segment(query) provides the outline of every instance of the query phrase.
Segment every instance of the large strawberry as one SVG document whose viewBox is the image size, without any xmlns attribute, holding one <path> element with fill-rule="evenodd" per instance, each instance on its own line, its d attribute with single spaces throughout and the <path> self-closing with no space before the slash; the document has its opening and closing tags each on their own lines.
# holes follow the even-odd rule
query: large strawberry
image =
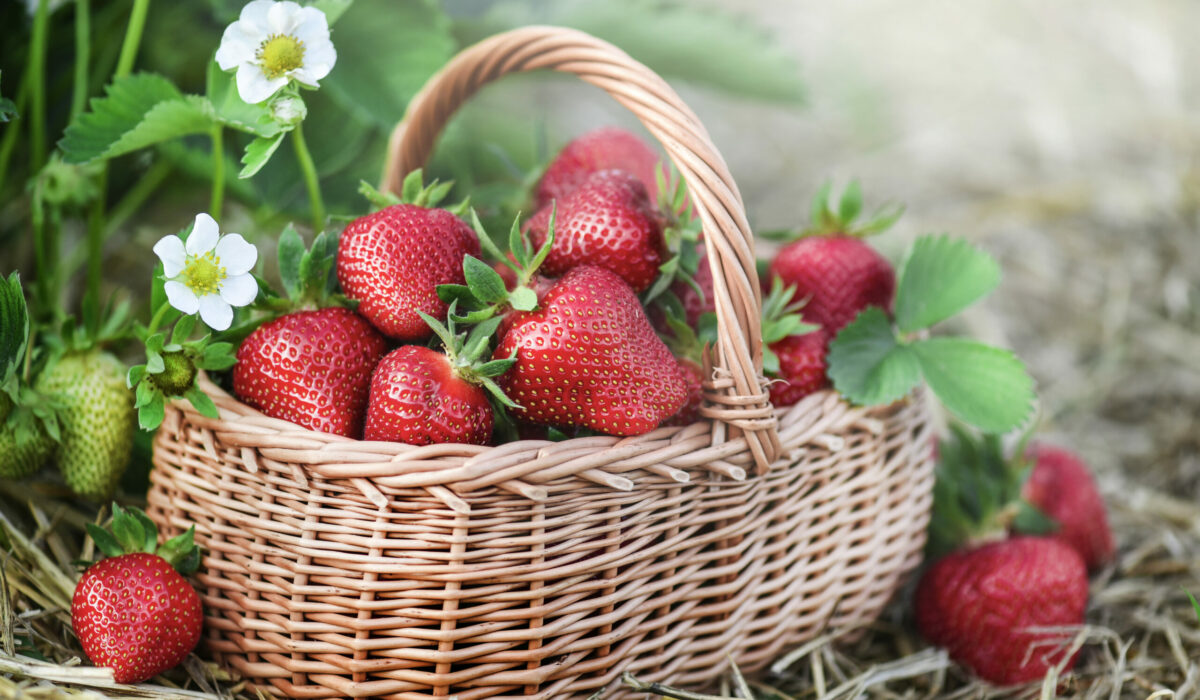
<svg viewBox="0 0 1200 700">
<path fill-rule="evenodd" d="M 659 155 L 639 137 L 623 129 L 615 127 L 603 127 L 584 134 L 569 142 L 549 165 L 535 188 L 534 201 L 535 210 L 540 209 L 556 199 L 560 201 L 576 189 L 593 173 L 604 170 L 619 169 L 629 173 L 643 184 L 654 202 L 657 197 L 657 182 L 661 166 Z"/>
<path fill-rule="evenodd" d="M 114 503 L 113 530 L 115 536 L 93 525 L 88 528 L 101 551 L 108 557 L 89 567 L 83 574 L 74 592 L 71 609 L 72 625 L 88 657 L 94 664 L 112 668 L 117 683 L 135 683 L 147 680 L 179 664 L 194 649 L 200 638 L 203 622 L 201 602 L 196 592 L 181 574 L 193 572 L 199 564 L 199 552 L 193 544 L 194 528 L 162 545 L 157 545 L 157 531 L 152 521 L 138 509 L 123 510 Z"/>
<path fill-rule="evenodd" d="M 595 172 L 569 194 L 542 208 L 528 221 L 528 230 L 535 247 L 544 244 L 552 214 L 555 221 L 555 240 L 541 269 L 550 276 L 562 275 L 574 267 L 585 264 L 603 267 L 619 275 L 639 294 L 653 283 L 666 256 L 662 221 L 644 187 L 634 176 L 618 169 Z"/>
<path fill-rule="evenodd" d="M 445 191 L 436 185 L 420 190 L 418 170 L 405 179 L 405 190 L 417 189 L 412 203 L 394 204 L 351 222 L 341 234 L 337 259 L 337 276 L 345 295 L 360 302 L 357 310 L 388 337 L 407 342 L 425 340 L 431 331 L 417 312 L 423 312 L 441 320 L 445 319 L 449 305 L 438 297 L 437 285 L 464 283 L 462 266 L 465 255 L 479 256 L 481 251 L 476 233 L 454 213 L 432 206 L 441 198 L 434 193 Z M 414 174 L 418 180 L 415 188 L 409 186 Z"/>
<path fill-rule="evenodd" d="M 509 369 L 514 361 L 509 358 L 480 362 L 500 321 L 500 317 L 494 317 L 475 327 L 470 334 L 456 335 L 454 321 L 450 320 L 448 328 L 426 315 L 425 319 L 443 342 L 444 354 L 424 346 L 406 345 L 392 351 L 379 362 L 371 381 L 369 405 L 366 418 L 365 439 L 393 441 L 419 445 L 446 443 L 486 444 L 491 440 L 493 428 L 493 411 L 488 399 L 489 390 L 501 403 L 512 405 L 491 379 Z"/>
<path fill-rule="evenodd" d="M 1052 536 L 1075 549 L 1082 557 L 1090 570 L 1098 569 L 1112 560 L 1115 550 L 1113 535 L 1108 523 L 1105 505 L 1089 469 L 1080 457 L 1068 450 L 1047 445 L 1036 445 L 1026 455 L 1035 462 L 1022 493 L 1024 498 L 1057 523 L 1058 527 Z"/>
<path fill-rule="evenodd" d="M 1044 629 L 1082 625 L 1088 594 L 1087 570 L 1076 551 L 1056 540 L 1039 537 L 1018 537 L 948 554 L 926 570 L 918 583 L 914 602 L 917 627 L 929 642 L 947 649 L 952 659 L 971 669 L 977 676 L 997 685 L 1011 685 L 1039 680 L 1053 667 L 1065 661 L 1066 669 L 1074 666 L 1076 655 L 1066 658 L 1072 635 Z"/>
<path fill-rule="evenodd" d="M 898 216 L 898 212 L 883 212 L 865 225 L 856 228 L 854 224 L 861 207 L 861 200 L 857 186 L 852 184 L 843 196 L 837 214 L 828 207 L 828 189 L 818 194 L 814 208 L 814 224 L 802 233 L 802 237 L 781 249 L 771 262 L 768 271 L 768 278 L 780 278 L 787 286 L 795 286 L 797 298 L 806 299 L 805 319 L 822 326 L 831 338 L 861 311 L 870 306 L 878 306 L 890 312 L 895 288 L 895 274 L 891 264 L 861 238 L 888 227 Z"/>
<path fill-rule="evenodd" d="M 126 367 L 112 355 L 97 349 L 85 351 L 71 351 L 49 365 L 38 377 L 36 387 L 41 394 L 55 396 L 63 408 L 59 413 L 62 440 L 57 453 L 57 463 L 68 486 L 78 495 L 92 499 L 103 499 L 110 496 L 129 462 L 137 420 L 133 394 L 126 386 Z"/>
<path fill-rule="evenodd" d="M 585 265 L 570 270 L 539 299 L 536 311 L 515 311 L 509 327 L 497 346 L 495 358 L 517 357 L 515 366 L 498 380 L 510 398 L 522 407 L 513 412 L 526 420 L 551 425 L 579 425 L 616 435 L 637 435 L 653 429 L 682 406 L 686 398 L 686 383 L 674 357 L 654 332 L 635 294 L 619 276 L 603 268 Z"/>
<path fill-rule="evenodd" d="M 346 300 L 335 292 L 331 271 L 337 246 L 336 238 L 319 233 L 307 251 L 295 229 L 287 228 L 279 240 L 279 270 L 289 299 L 272 301 L 285 314 L 256 328 L 239 346 L 233 372 L 233 389 L 238 398 L 268 415 L 293 422 L 310 429 L 360 439 L 372 370 L 387 350 L 386 340 L 368 321 L 347 308 L 336 306 Z"/>
<path fill-rule="evenodd" d="M 346 308 L 332 307 L 287 314 L 256 329 L 239 347 L 233 373 L 234 392 L 241 400 L 273 417 L 284 419 L 313 430 L 355 438 L 361 437 L 371 375 L 376 364 L 386 351 L 386 340 L 364 319 Z"/>
</svg>

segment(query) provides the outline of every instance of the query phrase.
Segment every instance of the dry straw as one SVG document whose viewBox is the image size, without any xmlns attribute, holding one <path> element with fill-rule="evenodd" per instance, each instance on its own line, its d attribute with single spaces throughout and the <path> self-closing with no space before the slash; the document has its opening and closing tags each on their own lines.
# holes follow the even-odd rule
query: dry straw
<svg viewBox="0 0 1200 700">
<path fill-rule="evenodd" d="M 545 69 L 571 73 L 602 88 L 633 112 L 662 145 L 684 179 L 704 226 L 722 338 L 710 357 L 704 421 L 631 438 L 595 437 L 557 442 L 525 441 L 494 447 L 456 445 L 414 446 L 346 440 L 261 415 L 213 385 L 203 384 L 221 412 L 215 421 L 174 403 L 156 438 L 149 513 L 170 536 L 193 524 L 207 555 L 199 579 L 207 613 L 206 644 L 217 660 L 273 694 L 292 697 L 585 697 L 607 686 L 615 696 L 631 692 L 619 682 L 627 670 L 643 680 L 701 687 L 723 673 L 730 658 L 750 673 L 800 642 L 873 619 L 920 558 L 931 499 L 930 429 L 921 395 L 882 409 L 851 408 L 831 392 L 818 393 L 783 411 L 772 409 L 761 378 L 760 299 L 752 239 L 737 188 L 700 123 L 663 80 L 611 45 L 571 29 L 530 27 L 490 38 L 460 54 L 427 84 L 392 137 L 384 187 L 396 190 L 404 173 L 424 163 L 445 121 L 481 86 L 509 73 Z"/>
</svg>

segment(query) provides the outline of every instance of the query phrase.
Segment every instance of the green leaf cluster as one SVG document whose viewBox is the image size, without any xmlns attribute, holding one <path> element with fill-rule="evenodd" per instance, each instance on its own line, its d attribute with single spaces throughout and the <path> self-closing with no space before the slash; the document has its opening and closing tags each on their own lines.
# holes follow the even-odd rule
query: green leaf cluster
<svg viewBox="0 0 1200 700">
<path fill-rule="evenodd" d="M 924 236 L 915 241 L 901 265 L 895 301 L 895 325 L 878 307 L 865 310 L 835 338 L 830 347 L 828 372 L 837 390 L 854 403 L 865 405 L 887 404 L 904 396 L 924 380 L 950 413 L 962 421 L 988 432 L 1002 433 L 1020 426 L 1031 414 L 1034 396 L 1033 383 L 1020 360 L 1011 352 L 966 339 L 950 337 L 921 337 L 922 331 L 960 312 L 993 290 L 1000 280 L 999 266 L 990 256 L 964 241 L 946 236 Z"/>
<path fill-rule="evenodd" d="M 144 430 L 155 430 L 164 419 L 166 402 L 176 398 L 186 398 L 201 415 L 216 419 L 220 416 L 214 403 L 195 383 L 199 371 L 223 371 L 233 366 L 235 359 L 233 343 L 214 340 L 210 333 L 195 340 L 189 340 L 195 331 L 197 320 L 195 315 L 180 316 L 172 328 L 169 339 L 165 333 L 147 334 L 148 330 L 143 328 L 138 331 L 145 339 L 146 362 L 132 367 L 127 372 L 126 383 L 134 392 L 140 427 Z"/>
</svg>

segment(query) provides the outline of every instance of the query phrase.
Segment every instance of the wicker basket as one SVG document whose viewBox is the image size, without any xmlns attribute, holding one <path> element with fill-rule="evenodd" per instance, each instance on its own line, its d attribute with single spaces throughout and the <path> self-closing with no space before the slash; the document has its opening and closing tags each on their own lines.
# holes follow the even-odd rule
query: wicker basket
<svg viewBox="0 0 1200 700">
<path fill-rule="evenodd" d="M 761 375 L 760 304 L 752 241 L 737 188 L 700 123 L 663 80 L 613 46 L 584 34 L 559 28 L 531 27 L 493 37 L 461 53 L 426 86 L 393 136 L 384 186 L 395 191 L 404 173 L 424 162 L 445 120 L 479 87 L 508 73 L 539 69 L 566 71 L 602 88 L 637 115 L 681 171 L 703 222 L 722 338 L 710 357 L 704 420 L 688 427 L 660 429 L 637 438 L 593 437 L 559 442 L 525 441 L 494 447 L 455 445 L 416 446 L 348 440 L 263 416 L 206 381 L 221 418 L 207 419 L 180 402 L 170 406 L 156 442 L 149 514 L 171 536 L 194 523 L 206 555 L 199 580 L 207 613 L 206 644 L 217 660 L 273 694 L 294 697 L 391 697 L 585 696 L 604 687 L 621 697 L 620 673 L 689 686 L 704 686 L 725 670 L 729 656 L 752 672 L 796 643 L 873 619 L 919 559 L 930 508 L 932 476 L 927 413 L 920 394 L 884 409 L 854 409 L 825 391 L 781 412 L 771 408 Z"/>
</svg>

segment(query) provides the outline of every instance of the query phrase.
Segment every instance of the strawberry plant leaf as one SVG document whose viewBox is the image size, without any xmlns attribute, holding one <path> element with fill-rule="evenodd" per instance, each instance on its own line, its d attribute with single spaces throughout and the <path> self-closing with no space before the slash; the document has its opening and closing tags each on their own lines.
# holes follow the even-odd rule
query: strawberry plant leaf
<svg viewBox="0 0 1200 700">
<path fill-rule="evenodd" d="M 877 307 L 871 307 L 860 313 L 855 320 L 841 330 L 830 346 L 828 358 L 828 374 L 839 392 L 855 404 L 874 405 L 886 404 L 901 398 L 915 387 L 921 379 L 921 368 L 909 346 L 899 344 L 885 313 Z"/>
<path fill-rule="evenodd" d="M 289 222 L 280 234 L 277 246 L 277 252 L 279 272 L 286 294 L 291 298 L 298 298 L 301 290 L 300 262 L 306 252 L 303 241 L 293 225 Z"/>
<path fill-rule="evenodd" d="M 164 141 L 192 134 L 208 133 L 214 121 L 213 107 L 204 97 L 184 95 L 165 77 L 151 73 L 139 73 L 114 80 L 106 89 L 106 97 L 92 99 L 88 110 L 78 115 L 67 128 L 59 145 L 66 163 L 83 163 L 99 159 L 108 159 Z"/>
<path fill-rule="evenodd" d="M 476 298 L 485 303 L 492 304 L 503 302 L 509 297 L 503 280 L 495 270 L 484 262 L 468 254 L 463 261 L 463 270 L 467 285 Z"/>
<path fill-rule="evenodd" d="M 241 160 L 243 167 L 238 175 L 238 179 L 246 179 L 255 175 L 264 167 L 281 144 L 286 132 L 280 132 L 270 137 L 257 137 L 249 143 L 246 147 Z"/>
<path fill-rule="evenodd" d="M 915 341 L 910 347 L 930 388 L 949 412 L 965 422 L 987 432 L 1002 433 L 1017 427 L 1029 417 L 1033 407 L 1033 382 L 1021 361 L 1009 351 L 964 339 L 939 337 Z"/>
<path fill-rule="evenodd" d="M 1000 266 L 991 256 L 964 240 L 943 235 L 937 236 L 927 235 L 915 240 L 899 271 L 895 304 L 895 318 L 901 333 L 909 333 L 931 326 L 952 316 L 988 294 L 1000 283 Z"/>
<path fill-rule="evenodd" d="M 219 418 L 219 413 L 212 399 L 202 390 L 198 387 L 193 385 L 186 393 L 185 396 L 194 408 L 202 415 L 209 418 L 215 419 Z"/>
</svg>

